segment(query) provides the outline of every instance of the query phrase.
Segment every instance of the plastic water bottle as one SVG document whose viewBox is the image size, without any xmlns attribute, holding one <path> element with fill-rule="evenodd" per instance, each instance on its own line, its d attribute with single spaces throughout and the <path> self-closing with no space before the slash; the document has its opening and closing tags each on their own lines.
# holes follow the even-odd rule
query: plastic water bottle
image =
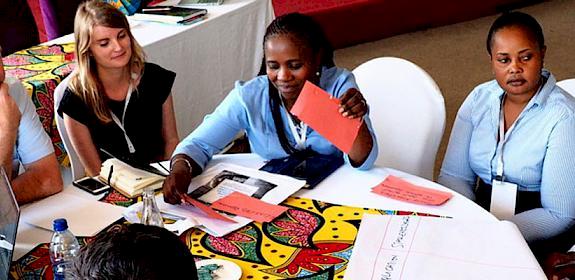
<svg viewBox="0 0 575 280">
<path fill-rule="evenodd" d="M 142 212 L 141 223 L 147 225 L 152 225 L 156 226 L 163 227 L 163 220 L 158 207 L 156 201 L 154 190 L 150 188 L 145 188 L 142 194 L 143 206 Z"/>
<path fill-rule="evenodd" d="M 80 247 L 76 237 L 69 231 L 66 219 L 57 219 L 53 221 L 54 233 L 51 240 L 50 247 L 50 256 L 52 264 L 54 279 L 57 280 L 72 279 L 69 276 L 70 265 L 78 254 Z"/>
</svg>

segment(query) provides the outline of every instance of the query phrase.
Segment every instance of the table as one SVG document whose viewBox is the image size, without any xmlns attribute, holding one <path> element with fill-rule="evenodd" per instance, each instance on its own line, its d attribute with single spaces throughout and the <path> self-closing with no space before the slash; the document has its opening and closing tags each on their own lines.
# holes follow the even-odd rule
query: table
<svg viewBox="0 0 575 280">
<path fill-rule="evenodd" d="M 206 7 L 208 14 L 207 18 L 197 23 L 187 26 L 173 25 L 151 22 L 136 22 L 132 29 L 134 36 L 144 49 L 148 60 L 177 73 L 176 81 L 172 90 L 178 131 L 180 138 L 187 136 L 203 119 L 206 114 L 211 113 L 233 87 L 236 80 L 247 80 L 253 78 L 259 71 L 263 57 L 263 37 L 267 26 L 273 19 L 273 8 L 270 0 L 226 0 L 223 5 Z M 70 34 L 46 43 L 47 44 L 59 44 L 73 42 L 73 36 Z"/>
<path fill-rule="evenodd" d="M 358 217 L 352 217 L 359 226 L 360 215 L 365 212 L 387 214 L 411 214 L 415 212 L 441 216 L 447 216 L 458 219 L 495 221 L 494 217 L 482 208 L 464 197 L 428 180 L 389 168 L 375 167 L 368 171 L 360 171 L 344 165 L 322 182 L 313 190 L 301 190 L 286 202 L 289 205 L 307 204 L 302 211 L 321 211 L 330 207 L 351 213 Z M 431 206 L 417 205 L 394 200 L 371 193 L 370 189 L 384 179 L 389 173 L 413 183 L 440 190 L 449 191 L 455 195 L 445 204 L 441 206 Z M 40 243 L 49 242 L 51 235 L 50 231 L 34 227 L 23 222 L 27 207 L 25 204 L 19 226 L 14 259 L 19 258 Z M 233 154 L 231 155 L 216 155 L 209 165 L 213 165 L 222 162 L 233 163 L 248 167 L 259 168 L 264 164 L 263 159 L 255 154 Z M 212 252 L 201 252 L 197 247 L 209 237 L 198 231 L 190 231 L 183 237 L 194 254 L 203 257 L 217 256 Z M 356 232 L 352 232 L 353 234 L 346 236 L 345 250 L 338 252 L 349 258 L 352 243 Z M 86 197 L 97 198 L 67 184 L 63 192 Z M 331 220 L 335 225 L 339 223 L 354 224 L 347 221 L 347 216 L 335 217 Z M 250 263 L 250 266 L 262 267 L 265 263 Z M 342 276 L 345 267 L 333 272 Z M 293 254 L 302 252 L 292 248 L 289 252 Z M 335 207 L 330 204 L 346 205 L 351 207 Z M 242 232 L 243 236 L 249 236 Z M 315 207 L 312 210 L 308 207 Z"/>
</svg>

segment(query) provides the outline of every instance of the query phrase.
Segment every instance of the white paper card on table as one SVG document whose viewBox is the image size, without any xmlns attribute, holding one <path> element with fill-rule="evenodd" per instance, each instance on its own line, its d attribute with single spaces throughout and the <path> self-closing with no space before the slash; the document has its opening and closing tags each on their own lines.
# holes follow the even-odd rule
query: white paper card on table
<svg viewBox="0 0 575 280">
<path fill-rule="evenodd" d="M 53 220 L 59 218 L 65 218 L 73 234 L 77 236 L 93 236 L 108 226 L 122 217 L 122 213 L 126 208 L 65 193 L 59 193 L 28 205 L 22 209 L 22 218 L 26 223 L 46 229 L 52 230 L 53 226 Z"/>
<path fill-rule="evenodd" d="M 305 185 L 305 181 L 292 178 L 284 175 L 274 174 L 254 169 L 226 163 L 219 163 L 208 168 L 200 175 L 193 179 L 188 190 L 191 196 L 205 203 L 210 203 L 219 199 L 235 191 L 257 198 L 265 202 L 273 204 L 278 204 L 282 202 Z M 219 237 L 231 232 L 244 226 L 253 220 L 239 216 L 227 215 L 236 222 L 234 223 L 228 222 L 211 218 L 207 215 L 194 207 L 183 205 L 173 205 L 165 203 L 162 198 L 158 198 L 157 201 L 160 211 L 186 218 L 191 218 L 198 222 L 203 230 L 214 236 Z"/>
<path fill-rule="evenodd" d="M 516 226 L 509 221 L 463 221 L 442 218 L 414 216 L 374 215 L 365 214 L 362 220 L 348 267 L 345 274 L 345 279 L 385 279 L 389 280 L 408 279 L 505 279 L 544 280 L 546 277 Z"/>
<path fill-rule="evenodd" d="M 496 217 L 501 220 L 506 220 L 512 217 L 515 213 L 516 201 L 517 189 L 517 185 L 512 183 L 493 180 L 492 183 L 492 190 L 491 197 L 490 212 Z"/>
</svg>

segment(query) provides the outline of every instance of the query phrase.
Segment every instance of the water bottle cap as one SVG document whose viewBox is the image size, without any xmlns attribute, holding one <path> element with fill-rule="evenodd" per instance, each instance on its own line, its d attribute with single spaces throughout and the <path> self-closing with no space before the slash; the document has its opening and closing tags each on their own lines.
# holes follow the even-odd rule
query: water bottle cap
<svg viewBox="0 0 575 280">
<path fill-rule="evenodd" d="M 55 219 L 53 222 L 53 227 L 54 231 L 63 231 L 68 229 L 67 220 L 63 218 L 58 218 L 60 219 Z"/>
</svg>

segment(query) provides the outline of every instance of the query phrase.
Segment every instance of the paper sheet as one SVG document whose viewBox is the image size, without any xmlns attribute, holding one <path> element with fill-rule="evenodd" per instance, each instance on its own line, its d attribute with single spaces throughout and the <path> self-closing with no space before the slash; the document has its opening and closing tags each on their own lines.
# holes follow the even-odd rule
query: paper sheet
<svg viewBox="0 0 575 280">
<path fill-rule="evenodd" d="M 287 207 L 268 203 L 244 194 L 237 192 L 232 192 L 232 193 L 214 202 L 211 206 L 215 209 L 238 215 L 252 219 L 258 222 L 270 222 L 288 209 Z"/>
<path fill-rule="evenodd" d="M 306 123 L 317 132 L 328 140 L 339 149 L 346 153 L 349 153 L 361 126 L 361 118 L 351 119 L 344 117 L 339 112 L 339 100 L 333 97 L 309 81 L 305 84 L 296 102 L 291 109 L 291 113 L 295 115 L 302 121 Z"/>
<path fill-rule="evenodd" d="M 252 196 L 272 204 L 278 204 L 300 189 L 305 185 L 305 181 L 292 178 L 287 176 L 275 174 L 231 164 L 224 163 L 220 163 L 206 169 L 203 173 L 193 179 L 188 190 L 189 194 L 197 199 L 204 197 L 214 201 L 225 196 L 231 192 L 226 186 L 225 180 L 232 180 L 258 188 L 252 195 Z M 251 222 L 253 220 L 239 216 L 229 216 L 237 223 L 231 223 L 212 218 L 196 208 L 184 205 L 172 205 L 164 202 L 162 198 L 158 198 L 157 203 L 160 211 L 186 218 L 193 219 L 199 223 L 202 229 L 214 236 L 219 237 L 242 227 Z M 235 187 L 237 191 L 237 186 L 233 184 Z"/>
<path fill-rule="evenodd" d="M 93 236 L 103 229 L 122 217 L 122 213 L 126 208 L 65 193 L 60 193 L 33 203 L 22 209 L 21 217 L 26 223 L 46 229 L 53 230 L 53 220 L 59 218 L 65 218 L 72 233 L 77 236 Z"/>
<path fill-rule="evenodd" d="M 385 279 L 389 280 L 406 279 L 505 279 L 544 280 L 546 277 L 516 226 L 510 222 L 462 221 L 451 219 L 429 217 L 378 215 L 364 214 L 349 264 L 345 274 L 345 279 Z"/>
<path fill-rule="evenodd" d="M 392 175 L 388 175 L 384 181 L 372 189 L 372 191 L 378 194 L 395 199 L 401 200 L 413 203 L 435 205 L 440 205 L 444 203 L 453 196 L 451 193 L 432 189 L 415 185 Z"/>
</svg>

